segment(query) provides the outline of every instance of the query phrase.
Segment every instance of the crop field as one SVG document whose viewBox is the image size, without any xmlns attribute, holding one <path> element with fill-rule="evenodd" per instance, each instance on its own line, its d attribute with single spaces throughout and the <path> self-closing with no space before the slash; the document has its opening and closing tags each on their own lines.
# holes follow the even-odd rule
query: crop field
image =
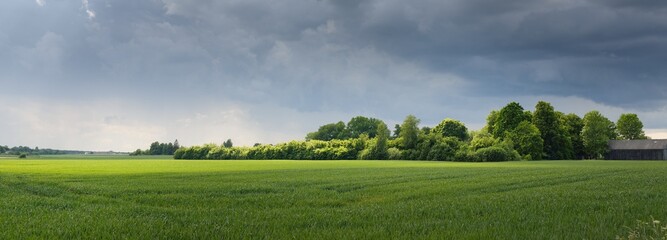
<svg viewBox="0 0 667 240">
<path fill-rule="evenodd" d="M 627 161 L 551 161 L 484 163 L 426 162 L 418 161 L 202 161 L 92 157 L 85 158 L 0 159 L 0 239 L 47 238 L 75 239 L 80 238 L 105 239 L 237 239 L 241 238 L 264 239 L 338 239 L 343 238 L 414 239 L 611 239 L 623 234 L 639 220 L 667 219 L 667 162 Z"/>
</svg>

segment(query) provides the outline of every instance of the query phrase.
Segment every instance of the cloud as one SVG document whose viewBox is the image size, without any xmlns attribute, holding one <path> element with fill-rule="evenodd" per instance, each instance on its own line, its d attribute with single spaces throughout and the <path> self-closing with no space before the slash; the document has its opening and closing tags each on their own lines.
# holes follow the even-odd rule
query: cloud
<svg viewBox="0 0 667 240">
<path fill-rule="evenodd" d="M 96 15 L 95 11 L 92 10 L 89 5 L 89 1 L 87 0 L 82 0 L 82 4 L 84 9 L 85 10 L 87 15 L 90 20 L 94 19 Z"/>
<path fill-rule="evenodd" d="M 667 48 L 662 39 L 667 38 L 667 18 L 661 12 L 665 5 L 641 1 L 626 3 L 590 0 L 584 1 L 535 1 L 513 0 L 499 4 L 486 1 L 412 1 L 408 3 L 401 1 L 321 1 L 306 4 L 309 8 L 288 8 L 259 1 L 232 2 L 228 1 L 210 3 L 164 0 L 167 13 L 180 16 L 224 29 L 249 33 L 259 46 L 247 46 L 247 49 L 270 49 L 276 41 L 285 43 L 292 42 L 306 44 L 316 38 L 302 38 L 308 34 L 320 32 L 328 26 L 336 30 L 319 36 L 317 44 L 356 49 L 373 48 L 390 56 L 419 63 L 435 72 L 464 76 L 482 86 L 489 86 L 489 91 L 501 89 L 509 96 L 522 92 L 515 86 L 523 86 L 527 92 L 542 94 L 576 95 L 607 103 L 635 107 L 657 107 L 661 102 L 654 99 L 666 97 L 667 89 L 658 84 L 667 73 L 654 63 L 660 62 L 661 56 L 655 54 L 655 50 Z M 474 59 L 484 59 L 498 64 L 492 66 L 469 64 Z M 647 90 L 649 94 L 634 94 L 648 84 L 658 86 Z M 254 52 L 252 56 L 262 56 L 263 52 Z M 600 89 L 600 91 L 585 91 L 585 89 Z"/>
<path fill-rule="evenodd" d="M 22 47 L 18 49 L 18 57 L 17 62 L 27 71 L 34 73 L 42 73 L 46 75 L 56 74 L 60 72 L 64 54 L 63 46 L 65 43 L 64 37 L 52 32 L 47 32 L 31 47 Z"/>
<path fill-rule="evenodd" d="M 138 119 L 137 112 L 126 111 L 120 104 L 112 101 L 98 101 L 86 103 L 70 103 L 53 100 L 46 102 L 32 99 L 15 97 L 11 104 L 3 104 L 0 114 L 6 122 L 0 126 L 0 130 L 4 133 L 0 138 L 0 142 L 18 145 L 36 146 L 63 149 L 98 150 L 102 151 L 113 150 L 124 150 L 128 151 L 151 142 L 158 137 L 162 136 L 164 129 L 155 125 L 146 123 Z M 0 102 L 8 103 L 7 98 L 1 98 Z"/>
<path fill-rule="evenodd" d="M 250 146 L 257 142 L 266 143 L 275 143 L 304 138 L 306 132 L 313 131 L 320 125 L 332 119 L 345 119 L 350 116 L 344 113 L 336 112 L 321 113 L 317 112 L 306 113 L 270 103 L 256 104 L 249 104 L 230 101 L 214 104 L 205 104 L 191 108 L 180 108 L 162 111 L 136 105 L 133 99 L 102 99 L 86 102 L 75 102 L 59 100 L 45 101 L 23 97 L 14 97 L 10 100 L 6 97 L 0 97 L 0 116 L 4 120 L 0 127 L 0 143 L 12 145 L 22 145 L 64 149 L 132 151 L 138 148 L 146 148 L 153 141 L 172 142 L 177 138 L 182 145 L 193 145 L 207 143 L 220 143 L 229 138 L 238 146 Z"/>
<path fill-rule="evenodd" d="M 45 0 L 35 0 L 37 5 L 41 7 L 45 5 Z"/>
</svg>

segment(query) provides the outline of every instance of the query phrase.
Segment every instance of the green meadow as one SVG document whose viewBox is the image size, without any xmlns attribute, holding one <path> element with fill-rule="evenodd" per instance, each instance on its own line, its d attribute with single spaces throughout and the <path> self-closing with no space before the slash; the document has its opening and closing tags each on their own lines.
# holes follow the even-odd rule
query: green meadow
<svg viewBox="0 0 667 240">
<path fill-rule="evenodd" d="M 309 161 L 255 160 L 205 161 L 93 156 L 82 158 L 0 159 L 0 239 L 48 238 L 71 239 L 331 239 L 351 238 L 398 239 L 612 239 L 627 232 L 638 220 L 667 219 L 667 162 L 651 161 L 555 161 L 474 163 L 407 161 Z"/>
</svg>

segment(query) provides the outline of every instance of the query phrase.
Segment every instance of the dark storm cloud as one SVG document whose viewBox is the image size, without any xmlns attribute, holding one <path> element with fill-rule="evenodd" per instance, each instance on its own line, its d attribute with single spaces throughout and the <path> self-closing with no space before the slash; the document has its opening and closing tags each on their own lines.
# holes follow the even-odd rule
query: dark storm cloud
<svg viewBox="0 0 667 240">
<path fill-rule="evenodd" d="M 367 10 L 360 26 L 363 39 L 386 51 L 401 57 L 419 61 L 437 71 L 451 71 L 474 80 L 481 86 L 490 86 L 485 93 L 494 95 L 537 94 L 577 95 L 608 103 L 631 106 L 653 100 L 658 100 L 652 104 L 664 103 L 666 87 L 662 83 L 666 73 L 661 65 L 665 61 L 667 30 L 667 20 L 664 5 L 646 1 L 633 4 L 626 1 L 616 3 L 576 1 L 551 2 L 547 1 L 450 1 L 433 3 L 423 1 L 406 3 L 398 2 L 377 2 L 378 7 Z M 491 66 L 471 64 L 470 59 L 487 61 Z"/>
<path fill-rule="evenodd" d="M 615 105 L 634 107 L 654 107 L 663 104 L 667 88 L 661 83 L 667 74 L 661 65 L 665 60 L 667 33 L 666 5 L 657 1 L 477 1 L 289 1 L 279 5 L 256 1 L 208 4 L 199 2 L 187 3 L 172 2 L 175 14 L 214 26 L 225 26 L 224 30 L 241 29 L 260 41 L 251 50 L 260 58 L 265 55 L 274 40 L 289 41 L 309 47 L 302 37 L 303 29 L 313 29 L 329 21 L 335 22 L 337 32 L 315 44 L 340 43 L 352 48 L 373 47 L 400 59 L 416 62 L 432 71 L 452 73 L 468 78 L 479 87 L 474 90 L 493 95 L 512 96 L 518 94 L 551 94 L 564 96 L 575 95 Z"/>
<path fill-rule="evenodd" d="M 327 44 L 337 44 L 350 50 L 373 48 L 401 60 L 417 63 L 433 72 L 452 73 L 473 81 L 478 87 L 475 91 L 509 96 L 529 93 L 536 94 L 577 95 L 608 103 L 632 106 L 635 101 L 663 100 L 666 88 L 658 86 L 639 93 L 643 86 L 659 83 L 666 74 L 661 65 L 667 46 L 667 25 L 666 4 L 655 1 L 488 1 L 283 1 L 279 3 L 260 1 L 91 1 L 90 6 L 97 16 L 89 22 L 80 22 L 86 15 L 77 4 L 45 1 L 46 7 L 29 10 L 43 15 L 39 19 L 15 14 L 29 29 L 13 27 L 7 31 L 13 36 L 14 46 L 37 42 L 49 30 L 64 41 L 61 49 L 65 54 L 58 59 L 65 78 L 71 74 L 107 72 L 100 78 L 129 79 L 141 85 L 150 82 L 200 81 L 204 85 L 220 81 L 229 82 L 252 78 L 259 72 L 291 78 L 299 78 L 281 71 L 263 69 L 276 42 L 288 43 L 293 53 L 314 51 Z M 326 26 L 329 21 L 336 32 L 310 40 L 305 33 Z M 600 90 L 583 92 L 582 88 Z M 272 79 L 284 83 L 285 79 Z"/>
</svg>

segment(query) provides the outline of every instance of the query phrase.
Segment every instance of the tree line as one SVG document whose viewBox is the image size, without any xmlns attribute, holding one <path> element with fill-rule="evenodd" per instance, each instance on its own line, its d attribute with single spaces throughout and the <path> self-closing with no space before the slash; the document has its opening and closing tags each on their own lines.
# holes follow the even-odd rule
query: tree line
<svg viewBox="0 0 667 240">
<path fill-rule="evenodd" d="M 230 145 L 209 144 L 177 149 L 174 154 L 174 159 L 259 159 L 350 160 L 355 159 L 465 161 L 472 162 L 559 159 L 601 159 L 608 150 L 608 141 L 614 139 L 646 139 L 643 130 L 643 125 L 635 113 L 622 114 L 617 122 L 612 122 L 597 111 L 588 112 L 582 118 L 573 113 L 567 114 L 555 110 L 549 102 L 539 101 L 533 111 L 525 110 L 519 103 L 511 102 L 501 109 L 492 111 L 487 117 L 486 126 L 477 131 L 469 131 L 463 123 L 457 120 L 446 118 L 434 127 L 419 127 L 420 120 L 411 114 L 400 124 L 396 124 L 392 133 L 382 120 L 360 116 L 355 117 L 346 123 L 341 121 L 324 125 L 316 131 L 307 134 L 304 141 L 292 141 L 273 145 L 269 144 L 257 144 L 252 147 L 234 147 Z"/>
<path fill-rule="evenodd" d="M 177 139 L 172 143 L 161 143 L 156 141 L 156 142 L 151 143 L 150 148 L 145 150 L 139 149 L 135 150 L 134 152 L 130 153 L 130 156 L 147 155 L 172 155 L 181 147 Z"/>
<path fill-rule="evenodd" d="M 25 146 L 13 146 L 15 147 L 1 146 L 0 144 L 0 155 L 17 155 L 21 156 L 34 155 L 47 155 L 70 154 L 81 154 L 85 153 L 84 151 L 64 150 L 51 149 L 47 148 L 45 149 L 41 149 L 38 147 L 33 148 Z"/>
</svg>

